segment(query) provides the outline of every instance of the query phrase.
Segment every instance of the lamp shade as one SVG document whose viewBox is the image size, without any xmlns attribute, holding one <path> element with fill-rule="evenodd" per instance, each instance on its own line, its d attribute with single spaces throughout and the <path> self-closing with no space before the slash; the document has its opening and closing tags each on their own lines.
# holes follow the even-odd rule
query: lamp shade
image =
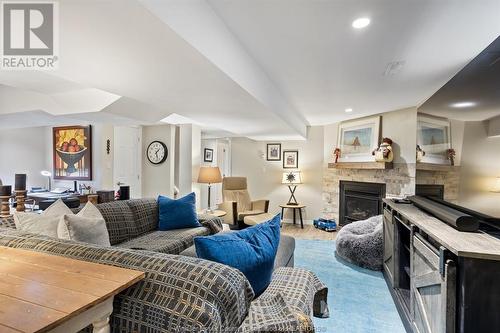
<svg viewBox="0 0 500 333">
<path fill-rule="evenodd" d="M 218 167 L 201 167 L 199 172 L 198 183 L 221 183 L 222 181 L 222 177 L 220 171 Z"/>
<path fill-rule="evenodd" d="M 496 193 L 500 192 L 500 177 L 497 177 L 494 181 L 491 191 L 494 192 L 498 192 Z"/>
<path fill-rule="evenodd" d="M 52 175 L 52 173 L 50 171 L 44 170 L 40 172 L 41 175 L 47 177 L 51 177 Z"/>
<path fill-rule="evenodd" d="M 299 171 L 292 171 L 288 172 L 284 172 L 282 178 L 282 184 L 301 184 L 302 182 L 301 172 Z"/>
</svg>

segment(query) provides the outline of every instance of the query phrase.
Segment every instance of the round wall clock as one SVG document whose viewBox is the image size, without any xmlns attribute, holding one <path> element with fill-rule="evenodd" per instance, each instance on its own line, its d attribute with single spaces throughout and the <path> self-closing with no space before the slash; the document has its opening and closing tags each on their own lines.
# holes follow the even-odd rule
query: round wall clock
<svg viewBox="0 0 500 333">
<path fill-rule="evenodd" d="M 153 164 L 159 164 L 164 163 L 168 156 L 168 149 L 166 145 L 162 142 L 158 141 L 154 141 L 149 144 L 149 145 L 147 149 L 147 157 L 149 161 Z"/>
</svg>

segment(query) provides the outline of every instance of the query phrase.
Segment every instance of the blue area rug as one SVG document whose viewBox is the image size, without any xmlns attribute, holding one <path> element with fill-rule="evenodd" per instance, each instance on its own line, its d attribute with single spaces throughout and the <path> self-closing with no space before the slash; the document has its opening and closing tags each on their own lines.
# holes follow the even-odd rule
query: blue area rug
<svg viewBox="0 0 500 333">
<path fill-rule="evenodd" d="M 335 256 L 335 242 L 322 240 L 296 240 L 295 266 L 306 268 L 314 272 L 329 287 L 328 300 L 330 312 L 330 318 L 326 319 L 313 318 L 317 333 L 333 332 L 340 333 L 406 333 L 389 291 L 381 272 L 376 272 L 357 267 L 340 261 Z"/>
</svg>

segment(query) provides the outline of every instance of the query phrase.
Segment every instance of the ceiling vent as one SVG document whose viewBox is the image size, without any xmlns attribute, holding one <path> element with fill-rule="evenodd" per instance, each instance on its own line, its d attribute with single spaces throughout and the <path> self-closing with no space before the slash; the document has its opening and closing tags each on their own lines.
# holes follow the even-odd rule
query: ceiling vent
<svg viewBox="0 0 500 333">
<path fill-rule="evenodd" d="M 383 71 L 383 76 L 393 76 L 397 74 L 401 71 L 405 64 L 405 61 L 392 61 L 394 62 L 389 62 L 386 67 L 384 73 Z"/>
</svg>

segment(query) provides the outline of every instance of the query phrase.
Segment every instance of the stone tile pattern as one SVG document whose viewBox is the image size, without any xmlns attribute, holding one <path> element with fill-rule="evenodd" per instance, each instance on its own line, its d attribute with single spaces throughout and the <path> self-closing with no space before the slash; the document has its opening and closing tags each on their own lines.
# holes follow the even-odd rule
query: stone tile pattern
<svg viewBox="0 0 500 333">
<path fill-rule="evenodd" d="M 444 199 L 448 201 L 454 202 L 458 200 L 459 193 L 460 187 L 460 172 L 458 168 L 453 170 L 447 171 L 437 171 L 417 170 L 416 175 L 416 184 L 440 185 L 444 185 Z"/>
<path fill-rule="evenodd" d="M 339 216 L 339 200 L 340 180 L 351 181 L 381 183 L 386 183 L 386 195 L 402 197 L 409 195 L 413 195 L 415 190 L 415 164 L 399 163 L 395 163 L 393 169 L 379 170 L 353 169 L 343 169 L 325 168 L 323 175 L 323 188 L 322 192 L 323 208 L 323 216 L 326 218 L 334 218 L 338 220 Z"/>
</svg>

